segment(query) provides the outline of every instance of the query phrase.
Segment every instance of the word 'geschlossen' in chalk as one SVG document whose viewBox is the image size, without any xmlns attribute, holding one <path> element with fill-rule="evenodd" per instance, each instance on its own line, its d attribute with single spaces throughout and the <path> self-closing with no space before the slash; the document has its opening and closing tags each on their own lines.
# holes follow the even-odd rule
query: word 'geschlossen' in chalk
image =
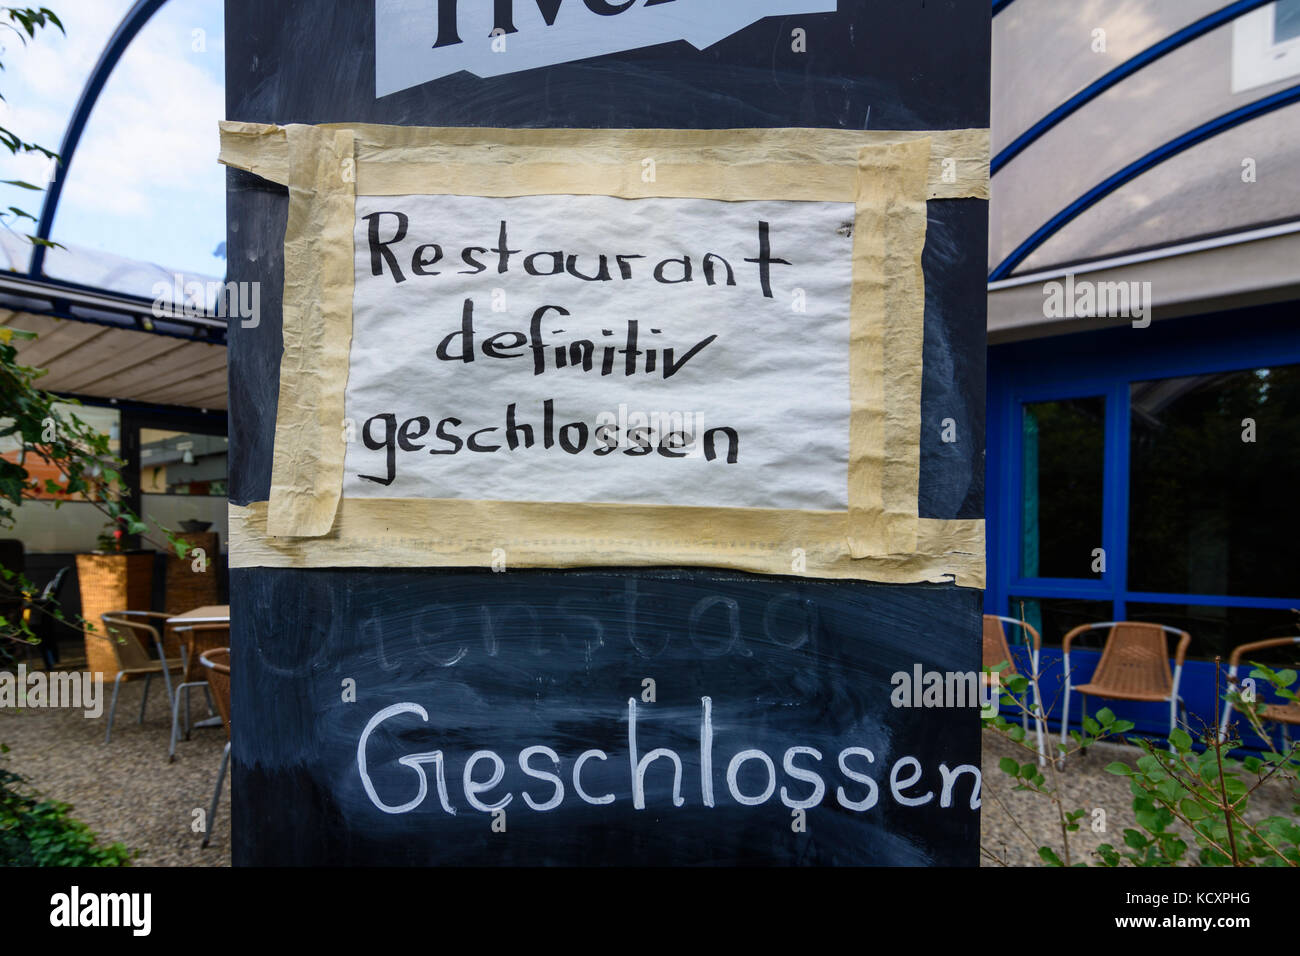
<svg viewBox="0 0 1300 956">
<path fill-rule="evenodd" d="M 429 713 L 419 703 L 403 702 L 387 706 L 372 716 L 359 738 L 356 755 L 358 772 L 367 797 L 376 808 L 388 814 L 404 814 L 422 807 L 429 793 L 429 777 L 425 767 L 432 765 L 438 804 L 445 814 L 456 815 L 463 805 L 488 814 L 512 803 L 513 792 L 494 793 L 505 776 L 506 762 L 495 750 L 477 749 L 463 764 L 459 790 L 465 804 L 452 798 L 446 757 L 441 749 L 407 754 L 396 761 L 416 774 L 417 793 L 410 799 L 397 804 L 398 795 L 378 793 L 367 760 L 367 743 L 382 724 L 389 733 L 405 714 L 428 723 Z M 711 808 L 719 805 L 720 794 L 715 792 L 715 770 L 725 770 L 726 798 L 741 806 L 763 806 L 778 793 L 777 768 L 772 756 L 760 749 L 741 747 L 725 761 L 716 752 L 711 697 L 702 697 L 699 731 L 699 794 L 692 801 Z M 541 743 L 520 749 L 516 759 L 521 772 L 539 782 L 540 792 L 520 790 L 522 801 L 535 812 L 558 809 L 566 800 L 594 806 L 613 804 L 619 797 L 613 792 L 592 793 L 583 769 L 590 763 L 620 759 L 594 747 L 569 757 Z M 791 745 L 780 758 L 784 774 L 798 786 L 780 785 L 779 801 L 791 809 L 812 809 L 828 796 L 825 765 L 832 762 L 831 756 L 809 746 Z M 656 761 L 666 760 L 672 771 L 672 806 L 683 807 L 689 800 L 683 793 L 683 762 L 678 752 L 661 747 L 642 753 L 637 736 L 637 699 L 627 699 L 627 765 L 633 809 L 646 810 L 646 774 Z M 852 745 L 841 748 L 832 761 L 843 782 L 835 786 L 834 797 L 840 807 L 855 812 L 867 812 L 880 802 L 880 788 L 870 771 L 876 759 L 871 749 Z M 925 771 L 917 758 L 905 754 L 894 759 L 888 773 L 888 797 L 901 807 L 921 807 L 937 799 L 933 789 L 919 791 Z M 970 775 L 969 809 L 980 807 L 981 774 L 977 767 L 965 763 L 952 769 L 940 762 L 939 808 L 952 808 L 956 784 L 963 775 Z M 762 767 L 763 786 L 746 793 L 739 780 L 743 768 L 750 763 Z M 492 768 L 487 776 L 475 772 L 480 763 Z"/>
</svg>

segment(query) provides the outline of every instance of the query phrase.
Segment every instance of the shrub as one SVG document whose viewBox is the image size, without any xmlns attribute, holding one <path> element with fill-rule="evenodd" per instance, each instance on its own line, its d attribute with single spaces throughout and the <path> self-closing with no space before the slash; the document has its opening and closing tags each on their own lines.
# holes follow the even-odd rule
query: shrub
<svg viewBox="0 0 1300 956">
<path fill-rule="evenodd" d="M 112 867 L 129 865 L 135 855 L 121 843 L 101 845 L 96 834 L 85 824 L 70 815 L 71 805 L 44 799 L 30 789 L 20 775 L 0 766 L 0 866 Z"/>
</svg>

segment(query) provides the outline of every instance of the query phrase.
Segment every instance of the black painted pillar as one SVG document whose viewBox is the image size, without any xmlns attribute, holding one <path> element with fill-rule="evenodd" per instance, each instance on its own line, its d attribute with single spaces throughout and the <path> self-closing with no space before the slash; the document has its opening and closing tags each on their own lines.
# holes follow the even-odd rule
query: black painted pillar
<svg viewBox="0 0 1300 956">
<path fill-rule="evenodd" d="M 243 568 L 231 570 L 234 703 L 233 827 L 235 864 L 834 863 L 977 864 L 978 813 L 969 809 L 970 774 L 958 779 L 941 809 L 944 767 L 979 763 L 979 724 L 975 709 L 898 712 L 889 703 L 891 673 L 978 670 L 981 591 L 949 585 L 889 585 L 691 569 L 537 571 Z M 489 78 L 462 72 L 376 99 L 374 2 L 226 0 L 227 118 L 277 124 L 341 122 L 518 127 L 806 127 L 937 130 L 988 126 L 989 6 L 979 0 L 839 0 L 838 12 L 765 18 L 700 51 L 681 41 Z M 925 258 L 926 300 L 919 513 L 924 519 L 983 517 L 986 202 L 971 199 L 931 201 Z M 263 317 L 255 329 L 233 325 L 230 336 L 230 498 L 237 505 L 268 498 L 278 384 L 286 189 L 233 170 L 228 177 L 229 279 L 260 282 Z M 365 798 L 356 751 L 369 714 L 400 701 L 418 701 L 428 712 L 427 732 L 375 734 L 367 752 L 376 785 L 393 804 L 414 798 L 418 775 L 400 756 L 439 751 L 456 816 L 438 808 L 434 764 L 423 764 L 431 794 L 417 813 L 382 814 Z M 817 768 L 828 790 L 799 833 L 780 799 L 740 807 L 728 792 L 726 766 L 742 745 L 772 755 L 776 786 L 802 799 L 814 785 L 782 768 L 789 747 L 813 747 L 822 757 L 797 756 L 797 766 Z M 464 802 L 461 774 L 471 752 L 498 752 L 508 768 L 499 793 L 512 792 L 505 834 Z M 682 807 L 671 800 L 672 767 L 663 759 L 646 772 L 646 810 L 632 806 L 628 761 L 629 698 L 636 700 L 640 752 L 669 747 L 682 760 Z M 535 813 L 522 805 L 524 791 L 541 803 L 553 784 L 519 772 L 518 751 L 533 744 L 553 748 L 562 758 L 565 799 L 555 810 Z M 890 773 L 900 755 L 916 755 L 924 776 L 907 794 L 934 794 L 927 804 L 911 807 L 891 795 Z M 589 796 L 617 795 L 614 803 L 594 804 L 573 795 L 573 763 L 591 749 L 580 783 Z M 702 697 L 711 699 L 712 755 L 702 745 Z M 752 792 L 763 789 L 763 767 L 750 760 L 741 783 Z M 939 441 L 944 418 L 957 420 L 963 440 Z M 342 702 L 344 680 L 355 680 L 361 703 Z M 714 807 L 705 800 L 704 767 L 712 763 Z M 791 49 L 794 28 L 806 31 L 807 53 Z M 646 678 L 655 680 L 656 703 L 641 702 Z M 848 751 L 857 740 L 876 760 Z"/>
</svg>

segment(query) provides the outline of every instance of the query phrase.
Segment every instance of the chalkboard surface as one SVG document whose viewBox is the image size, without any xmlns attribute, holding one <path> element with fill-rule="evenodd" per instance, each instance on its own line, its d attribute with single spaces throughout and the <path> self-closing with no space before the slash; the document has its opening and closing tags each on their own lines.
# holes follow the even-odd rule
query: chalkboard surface
<svg viewBox="0 0 1300 956">
<path fill-rule="evenodd" d="M 232 569 L 234 861 L 238 864 L 977 864 L 978 813 L 970 804 L 980 743 L 973 708 L 898 708 L 891 705 L 892 674 L 978 670 L 980 593 L 951 586 L 892 586 L 692 570 L 506 571 L 278 570 Z M 700 52 L 680 42 L 488 79 L 459 74 L 375 99 L 373 4 L 304 0 L 272 4 L 226 0 L 227 116 L 233 120 L 276 123 L 363 122 L 433 125 L 720 128 L 754 126 L 933 129 L 988 126 L 989 7 L 965 0 L 902 0 L 887 5 L 840 0 L 838 13 L 765 19 Z M 925 518 L 982 516 L 985 202 L 948 199 L 929 203 L 919 512 Z M 242 505 L 268 497 L 278 378 L 286 191 L 248 174 L 230 172 L 228 208 L 229 279 L 262 282 L 262 323 L 231 330 L 231 501 Z M 635 808 L 630 732 L 634 707 L 638 761 L 664 747 L 681 763 L 680 806 L 674 804 L 675 759 L 657 755 L 644 768 L 644 809 Z M 798 832 L 793 811 L 816 791 L 814 772 L 826 789 Z M 793 28 L 807 31 L 808 53 L 791 52 Z M 938 438 L 947 417 L 957 422 L 958 442 Z M 510 795 L 502 818 L 485 809 Z M 710 759 L 701 745 L 711 727 Z"/>
<path fill-rule="evenodd" d="M 895 708 L 893 673 L 971 670 L 967 633 L 979 623 L 979 592 L 946 587 L 858 588 L 831 582 L 712 573 L 368 572 L 364 588 L 351 570 L 319 571 L 304 579 L 287 572 L 236 571 L 235 590 L 254 606 L 277 607 L 295 623 L 285 630 L 252 628 L 238 704 L 258 721 L 253 733 L 241 716 L 237 794 L 257 793 L 256 811 L 237 820 L 248 862 L 434 863 L 970 863 L 978 827 L 972 772 L 957 769 L 978 759 L 978 733 L 971 708 Z M 500 783 L 467 796 L 466 780 L 488 783 L 500 767 Z M 662 747 L 674 754 L 655 757 L 639 775 L 634 767 Z M 922 622 L 924 641 L 904 640 Z M 796 832 L 795 809 L 804 809 L 804 826 Z M 504 819 L 486 809 L 504 801 Z M 522 771 L 519 754 L 536 749 Z M 644 787 L 638 810 L 633 784 Z"/>
</svg>

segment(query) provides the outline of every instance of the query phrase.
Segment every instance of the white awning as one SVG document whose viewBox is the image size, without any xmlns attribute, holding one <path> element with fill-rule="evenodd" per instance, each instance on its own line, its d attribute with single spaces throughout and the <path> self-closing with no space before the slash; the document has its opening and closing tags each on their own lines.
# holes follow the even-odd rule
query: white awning
<svg viewBox="0 0 1300 956">
<path fill-rule="evenodd" d="M 0 325 L 38 333 L 36 340 L 13 339 L 21 363 L 49 371 L 37 381 L 40 387 L 49 392 L 208 409 L 227 409 L 226 348 L 221 345 L 88 322 L 5 310 L 0 312 Z"/>
</svg>

